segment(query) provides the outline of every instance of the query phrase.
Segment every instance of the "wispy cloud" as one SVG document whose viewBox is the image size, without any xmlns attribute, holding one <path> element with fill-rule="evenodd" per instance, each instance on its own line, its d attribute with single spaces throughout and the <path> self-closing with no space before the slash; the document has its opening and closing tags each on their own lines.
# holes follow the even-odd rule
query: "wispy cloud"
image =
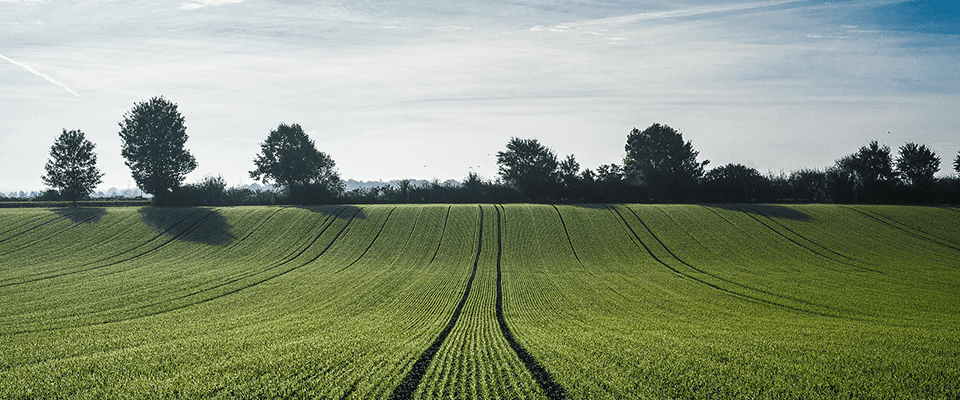
<svg viewBox="0 0 960 400">
<path fill-rule="evenodd" d="M 185 3 L 179 8 L 182 10 L 192 10 L 202 8 L 209 6 L 216 6 L 221 5 L 239 3 L 243 0 L 200 0 L 198 1 L 189 3 Z"/>
<path fill-rule="evenodd" d="M 80 95 L 65 84 L 59 81 L 47 74 L 39 71 L 27 65 L 0 54 L 0 58 L 4 59 L 13 64 L 31 73 L 48 81 L 49 82 L 61 87 L 69 93 L 77 97 L 81 97 Z"/>
<path fill-rule="evenodd" d="M 755 2 L 715 6 L 713 5 L 692 7 L 668 11 L 635 14 L 599 19 L 583 21 L 566 24 L 569 27 L 589 26 L 600 25 L 619 25 L 642 21 L 686 17 L 715 13 L 747 10 L 766 7 L 772 7 L 797 2 L 797 0 L 778 0 L 774 1 Z"/>
</svg>

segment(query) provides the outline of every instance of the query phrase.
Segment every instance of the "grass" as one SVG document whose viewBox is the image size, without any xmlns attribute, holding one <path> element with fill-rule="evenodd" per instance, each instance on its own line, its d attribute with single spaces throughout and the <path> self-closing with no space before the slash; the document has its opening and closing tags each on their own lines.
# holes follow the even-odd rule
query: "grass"
<svg viewBox="0 0 960 400">
<path fill-rule="evenodd" d="M 364 206 L 189 208 L 0 209 L 0 398 L 560 398 L 960 398 L 960 240 L 960 209 L 894 206 L 778 205 L 376 205 Z"/>
</svg>

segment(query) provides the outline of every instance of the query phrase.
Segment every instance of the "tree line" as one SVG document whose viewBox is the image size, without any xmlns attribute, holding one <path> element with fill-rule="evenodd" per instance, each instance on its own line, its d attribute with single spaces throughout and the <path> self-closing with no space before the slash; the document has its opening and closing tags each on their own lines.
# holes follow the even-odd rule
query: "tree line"
<svg viewBox="0 0 960 400">
<path fill-rule="evenodd" d="M 924 144 L 905 143 L 894 157 L 889 147 L 873 141 L 825 169 L 805 169 L 781 175 L 764 175 L 752 167 L 732 163 L 708 170 L 709 160 L 698 161 L 699 152 L 674 128 L 656 123 L 642 130 L 635 128 L 627 135 L 623 162 L 583 169 L 572 154 L 560 159 L 554 151 L 535 139 L 511 138 L 503 151 L 497 152 L 498 178 L 488 181 L 471 172 L 460 184 L 413 184 L 408 180 L 392 185 L 346 191 L 333 159 L 318 149 L 299 124 L 282 124 L 270 131 L 253 160 L 256 167 L 248 176 L 278 189 L 270 191 L 228 188 L 222 178 L 209 176 L 197 183 L 183 184 L 184 178 L 198 166 L 195 158 L 185 147 L 187 139 L 185 120 L 174 103 L 160 96 L 136 104 L 120 120 L 121 153 L 138 187 L 153 196 L 154 205 L 232 205 L 267 204 L 495 202 L 588 203 L 611 202 L 824 202 L 847 203 L 960 203 L 960 177 L 936 178 L 942 160 Z M 74 202 L 87 198 L 104 177 L 96 166 L 95 145 L 79 130 L 64 130 L 51 147 L 42 181 L 63 200 Z M 953 162 L 953 169 L 960 174 L 960 152 Z"/>
</svg>

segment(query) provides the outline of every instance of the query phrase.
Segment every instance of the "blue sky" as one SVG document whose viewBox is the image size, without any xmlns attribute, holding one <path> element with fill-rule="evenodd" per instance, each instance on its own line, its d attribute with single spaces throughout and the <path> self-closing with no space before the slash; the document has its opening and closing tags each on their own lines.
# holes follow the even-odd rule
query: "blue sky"
<svg viewBox="0 0 960 400">
<path fill-rule="evenodd" d="M 561 155 L 574 154 L 584 168 L 622 162 L 624 142 L 631 129 L 660 122 L 678 129 L 713 166 L 740 162 L 766 173 L 825 167 L 875 138 L 894 149 L 909 141 L 927 144 L 941 156 L 944 175 L 960 148 L 960 15 L 949 2 L 843 1 L 433 1 L 351 1 L 333 2 L 232 0 L 160 1 L 58 1 L 0 0 L 0 191 L 42 189 L 41 177 L 50 145 L 62 129 L 82 129 L 96 145 L 101 169 L 106 175 L 100 189 L 133 185 L 120 153 L 117 121 L 136 103 L 160 94 L 177 103 L 187 122 L 188 146 L 200 165 L 187 181 L 220 174 L 232 185 L 251 183 L 248 173 L 260 142 L 281 122 L 301 124 L 321 150 L 333 156 L 343 177 L 361 180 L 420 179 L 461 179 L 471 170 L 491 179 L 496 176 L 496 154 L 512 136 L 538 139 Z"/>
</svg>

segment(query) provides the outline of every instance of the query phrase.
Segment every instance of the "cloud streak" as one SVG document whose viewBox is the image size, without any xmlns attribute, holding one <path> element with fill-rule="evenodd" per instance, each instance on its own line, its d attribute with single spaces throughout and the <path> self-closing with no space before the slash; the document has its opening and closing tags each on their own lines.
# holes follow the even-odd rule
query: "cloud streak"
<svg viewBox="0 0 960 400">
<path fill-rule="evenodd" d="M 39 71 L 27 65 L 0 54 L 0 58 L 4 59 L 16 66 L 21 68 L 58 86 L 59 86 L 69 93 L 77 97 L 81 97 L 80 95 L 65 84 L 59 81 L 47 74 Z"/>
<path fill-rule="evenodd" d="M 725 12 L 742 11 L 767 7 L 774 7 L 797 2 L 797 0 L 777 0 L 771 1 L 757 2 L 716 6 L 710 5 L 687 8 L 669 11 L 633 14 L 629 15 L 583 21 L 565 24 L 565 28 L 574 27 L 604 25 L 622 25 L 642 21 L 659 20 L 673 18 L 678 18 Z"/>
</svg>

